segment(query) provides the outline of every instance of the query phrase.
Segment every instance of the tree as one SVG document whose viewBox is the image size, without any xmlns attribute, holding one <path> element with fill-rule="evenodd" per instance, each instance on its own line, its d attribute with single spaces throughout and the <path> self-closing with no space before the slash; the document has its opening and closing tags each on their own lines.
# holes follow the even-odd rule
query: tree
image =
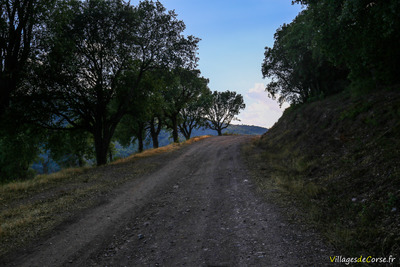
<svg viewBox="0 0 400 267">
<path fill-rule="evenodd" d="M 18 179 L 24 179 L 33 177 L 33 172 L 29 168 L 33 161 L 38 158 L 40 142 L 43 137 L 44 137 L 42 129 L 31 125 L 22 124 L 18 125 L 16 124 L 11 127 L 0 127 L 0 183 Z"/>
<path fill-rule="evenodd" d="M 245 106 L 242 95 L 235 93 L 237 92 L 229 91 L 222 92 L 214 91 L 213 95 L 213 99 L 211 107 L 207 112 L 208 126 L 211 129 L 217 131 L 219 136 L 223 135 L 222 134 L 222 130 L 228 127 L 233 119 L 235 119 L 235 116 L 239 114 L 240 110 L 244 109 Z"/>
<path fill-rule="evenodd" d="M 164 82 L 164 76 L 165 70 L 154 70 L 146 72 L 140 85 L 140 89 L 135 91 L 135 105 L 130 106 L 130 108 L 127 113 L 122 119 L 116 130 L 116 139 L 124 146 L 129 146 L 132 142 L 137 141 L 138 143 L 138 151 L 142 152 L 144 148 L 144 143 L 146 135 L 146 132 L 149 132 L 152 139 L 154 148 L 158 148 L 158 136 L 164 124 L 164 118 L 165 100 L 162 94 L 162 90 L 166 86 Z"/>
<path fill-rule="evenodd" d="M 178 128 L 181 120 L 180 114 L 185 107 L 192 101 L 199 97 L 207 88 L 208 80 L 200 76 L 200 71 L 181 68 L 178 68 L 171 72 L 171 85 L 166 87 L 164 93 L 166 101 L 166 107 L 165 114 L 168 119 L 167 124 L 170 129 L 172 129 L 172 133 L 174 142 L 179 142 L 178 134 Z"/>
<path fill-rule="evenodd" d="M 24 105 L 24 101 L 20 98 L 29 92 L 30 87 L 26 85 L 26 81 L 29 77 L 31 68 L 35 57 L 39 50 L 37 45 L 42 37 L 43 26 L 47 18 L 54 6 L 55 0 L 0 0 L 0 7 L 0 116 L 0 181 L 26 178 L 32 174 L 28 167 L 38 155 L 40 139 L 43 137 L 43 131 L 34 126 L 26 124 L 29 112 L 20 110 Z"/>
<path fill-rule="evenodd" d="M 279 97 L 278 102 L 282 105 L 285 101 L 292 104 L 303 103 L 313 98 L 329 95 L 340 91 L 344 89 L 347 82 L 347 78 L 348 72 L 346 68 L 340 69 L 334 66 L 315 44 L 315 36 L 316 32 L 311 22 L 311 17 L 306 9 L 298 15 L 292 23 L 280 27 L 275 34 L 275 42 L 273 48 L 266 47 L 265 58 L 262 67 L 263 78 L 271 78 L 271 82 L 267 85 L 266 89 L 273 98 Z"/>
<path fill-rule="evenodd" d="M 80 130 L 58 131 L 52 131 L 48 131 L 48 136 L 47 141 L 45 145 L 45 152 L 48 152 L 52 159 L 58 163 L 61 167 L 83 167 L 85 164 L 85 160 L 89 160 L 94 159 L 94 146 L 92 137 L 86 132 Z"/>
<path fill-rule="evenodd" d="M 41 29 L 45 19 L 52 8 L 54 0 L 1 0 L 0 5 L 1 14 L 0 21 L 0 118 L 10 105 L 10 101 L 13 94 L 19 88 L 26 75 L 28 62 L 37 52 L 37 48 L 35 45 L 39 41 Z"/>
<path fill-rule="evenodd" d="M 207 125 L 206 115 L 207 111 L 211 106 L 212 100 L 212 94 L 208 87 L 204 87 L 202 92 L 196 97 L 189 102 L 180 112 L 180 119 L 179 130 L 184 136 L 186 140 L 190 140 L 193 129 L 198 129 Z"/>
<path fill-rule="evenodd" d="M 97 165 L 104 165 L 107 161 L 107 153 L 114 133 L 120 121 L 135 103 L 135 95 L 146 72 L 154 68 L 162 67 L 191 66 L 197 61 L 196 54 L 198 39 L 192 36 L 185 37 L 181 34 L 185 27 L 182 21 L 177 20 L 174 12 L 167 12 L 160 2 L 143 1 L 135 8 L 119 0 L 88 0 L 83 2 L 71 0 L 66 7 L 62 7 L 49 26 L 48 43 L 50 47 L 44 51 L 51 51 L 42 55 L 41 73 L 46 77 L 46 84 L 42 84 L 37 87 L 36 97 L 38 106 L 43 105 L 45 110 L 53 115 L 50 121 L 42 122 L 45 127 L 60 129 L 71 127 L 84 130 L 92 134 L 94 139 Z"/>
<path fill-rule="evenodd" d="M 146 136 L 146 132 L 147 118 L 144 116 L 134 116 L 129 113 L 122 118 L 121 122 L 116 129 L 115 138 L 122 146 L 127 147 L 136 142 L 137 140 L 138 146 L 138 152 L 142 152 L 144 149 L 144 144 Z M 140 114 L 135 114 L 138 115 Z"/>
<path fill-rule="evenodd" d="M 396 0 L 380 1 L 375 1 L 359 0 L 355 1 L 343 0 L 334 1 L 324 0 L 305 0 L 301 1 L 292 1 L 307 5 L 307 10 L 310 14 L 312 24 L 315 30 L 315 43 L 329 60 L 337 66 L 346 66 L 350 71 L 349 77 L 352 87 L 356 89 L 370 88 L 371 89 L 380 89 L 400 83 L 400 70 L 397 65 L 400 60 L 400 52 L 398 48 L 400 44 L 400 2 Z"/>
<path fill-rule="evenodd" d="M 154 89 L 156 89 L 152 93 L 149 98 L 149 113 L 148 130 L 152 139 L 153 148 L 158 148 L 159 146 L 158 136 L 165 125 L 165 113 L 164 111 L 166 104 L 161 92 L 163 84 L 158 82 Z M 154 77 L 153 82 L 161 80 Z"/>
</svg>

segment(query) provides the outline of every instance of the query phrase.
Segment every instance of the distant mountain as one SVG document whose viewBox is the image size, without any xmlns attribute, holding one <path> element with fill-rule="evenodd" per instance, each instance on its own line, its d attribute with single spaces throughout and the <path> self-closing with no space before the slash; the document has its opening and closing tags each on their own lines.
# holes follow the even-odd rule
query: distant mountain
<svg viewBox="0 0 400 267">
<path fill-rule="evenodd" d="M 266 128 L 261 127 L 257 126 L 241 125 L 231 125 L 229 126 L 221 132 L 224 134 L 228 134 L 251 135 L 261 135 L 267 132 L 269 130 Z M 171 133 L 167 131 L 162 131 L 159 136 L 159 143 L 160 147 L 165 146 L 171 143 L 172 143 Z M 191 137 L 201 136 L 206 135 L 217 135 L 217 131 L 206 128 L 201 128 L 197 130 L 193 130 Z M 153 146 L 152 145 L 149 138 L 149 143 L 147 147 L 145 148 L 150 148 Z M 180 139 L 180 140 L 184 140 L 185 138 L 181 134 Z"/>
<path fill-rule="evenodd" d="M 257 126 L 241 125 L 231 125 L 222 133 L 230 133 L 244 135 L 261 135 L 267 132 L 269 130 L 266 128 Z"/>
</svg>

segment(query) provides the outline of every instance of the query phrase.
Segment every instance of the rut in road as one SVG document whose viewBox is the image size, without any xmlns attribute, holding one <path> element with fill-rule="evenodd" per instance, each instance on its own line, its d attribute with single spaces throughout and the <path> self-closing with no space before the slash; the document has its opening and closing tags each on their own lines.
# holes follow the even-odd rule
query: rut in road
<svg viewBox="0 0 400 267">
<path fill-rule="evenodd" d="M 267 202 L 258 194 L 241 159 L 240 146 L 251 138 L 247 136 L 225 136 L 209 138 L 172 153 L 173 158 L 155 173 L 127 184 L 118 191 L 110 202 L 89 212 L 77 222 L 70 225 L 39 246 L 33 252 L 22 259 L 17 266 L 184 266 L 250 266 L 327 265 L 332 251 L 327 248 L 313 231 L 300 229 L 297 225 L 288 223 L 276 206 Z"/>
</svg>

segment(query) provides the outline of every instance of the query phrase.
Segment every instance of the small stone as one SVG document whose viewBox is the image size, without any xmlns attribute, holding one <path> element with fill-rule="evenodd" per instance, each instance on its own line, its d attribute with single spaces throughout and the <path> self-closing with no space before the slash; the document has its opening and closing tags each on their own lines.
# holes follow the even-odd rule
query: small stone
<svg viewBox="0 0 400 267">
<path fill-rule="evenodd" d="M 391 212 L 393 212 L 393 213 L 397 211 L 397 208 L 393 207 L 395 208 L 392 208 Z"/>
<path fill-rule="evenodd" d="M 144 235 L 143 234 L 139 234 L 138 237 L 139 240 L 144 239 Z"/>
<path fill-rule="evenodd" d="M 357 200 L 357 198 L 352 198 L 352 202 L 356 202 Z"/>
</svg>

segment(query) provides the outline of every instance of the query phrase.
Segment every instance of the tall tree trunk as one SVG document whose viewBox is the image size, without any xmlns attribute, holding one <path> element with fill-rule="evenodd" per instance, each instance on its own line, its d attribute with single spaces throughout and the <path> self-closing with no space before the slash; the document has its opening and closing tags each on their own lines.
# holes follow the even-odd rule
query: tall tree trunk
<svg viewBox="0 0 400 267">
<path fill-rule="evenodd" d="M 154 116 L 151 120 L 150 125 L 150 133 L 152 138 L 153 148 L 158 148 L 159 146 L 158 137 L 160 130 L 159 132 L 160 125 L 158 125 L 158 129 L 156 131 L 155 126 L 155 119 Z"/>
<path fill-rule="evenodd" d="M 218 136 L 222 136 L 222 132 L 221 128 L 219 128 L 217 129 L 218 135 Z"/>
<path fill-rule="evenodd" d="M 79 167 L 83 167 L 84 163 L 83 157 L 82 156 L 78 156 L 78 165 Z"/>
<path fill-rule="evenodd" d="M 9 79 L 1 77 L 0 80 L 0 88 L 2 88 L 2 90 L 0 92 L 0 117 L 3 115 L 9 106 L 10 102 L 10 96 L 11 92 L 15 90 L 14 81 L 9 81 Z M 5 76 L 8 74 L 6 73 L 4 76 Z"/>
<path fill-rule="evenodd" d="M 109 132 L 108 127 L 97 127 L 97 128 L 93 134 L 94 138 L 95 146 L 95 150 L 96 156 L 97 166 L 105 165 L 107 162 L 107 158 L 112 134 Z"/>
<path fill-rule="evenodd" d="M 189 127 L 188 132 L 187 130 L 187 135 L 186 139 L 189 140 L 191 138 L 192 128 Z"/>
<path fill-rule="evenodd" d="M 182 132 L 186 140 L 189 140 L 191 136 L 191 131 L 187 131 L 186 129 L 183 131 Z"/>
<path fill-rule="evenodd" d="M 171 117 L 172 122 L 173 138 L 174 142 L 177 143 L 179 142 L 178 130 L 178 126 L 177 119 L 178 114 L 173 114 Z"/>
<path fill-rule="evenodd" d="M 154 148 L 158 148 L 159 146 L 158 135 L 153 136 L 152 134 L 153 149 Z"/>
<path fill-rule="evenodd" d="M 144 139 L 143 135 L 144 137 L 145 126 L 144 126 L 145 124 L 140 122 L 138 126 L 138 133 L 137 137 L 138 141 L 138 152 L 143 152 L 144 148 Z"/>
<path fill-rule="evenodd" d="M 141 135 L 139 136 L 138 137 L 138 152 L 143 152 L 144 148 L 143 136 Z"/>
<path fill-rule="evenodd" d="M 107 162 L 107 154 L 109 145 L 109 141 L 108 141 L 99 134 L 95 134 L 94 136 L 95 142 L 95 146 L 96 158 L 97 166 L 105 165 Z"/>
<path fill-rule="evenodd" d="M 179 131 L 182 133 L 186 140 L 190 139 L 190 135 L 187 131 L 185 123 L 181 124 L 183 125 L 178 125 Z"/>
</svg>

